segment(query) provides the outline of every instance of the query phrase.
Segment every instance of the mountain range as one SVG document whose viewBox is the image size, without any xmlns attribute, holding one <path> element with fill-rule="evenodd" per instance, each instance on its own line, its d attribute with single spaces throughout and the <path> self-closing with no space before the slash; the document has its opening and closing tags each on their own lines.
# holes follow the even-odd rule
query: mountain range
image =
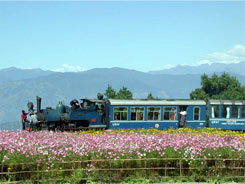
<svg viewBox="0 0 245 184">
<path fill-rule="evenodd" d="M 18 81 L 21 80 L 34 78 L 42 76 L 46 76 L 55 72 L 50 71 L 45 71 L 41 69 L 19 69 L 15 67 L 11 67 L 9 68 L 1 69 L 0 72 L 0 82 Z"/>
<path fill-rule="evenodd" d="M 65 104 L 69 104 L 70 100 L 84 98 L 96 98 L 98 92 L 104 93 L 108 85 L 112 86 L 117 91 L 123 86 L 127 87 L 133 94 L 133 98 L 146 98 L 149 93 L 152 93 L 154 97 L 163 98 L 175 98 L 173 99 L 189 98 L 189 94 L 195 89 L 200 87 L 201 75 L 204 73 L 211 75 L 215 71 L 207 69 L 213 65 L 209 67 L 200 65 L 199 68 L 189 68 L 189 73 L 186 75 L 186 68 L 181 66 L 167 70 L 151 72 L 147 73 L 134 70 L 130 70 L 121 68 L 97 68 L 82 72 L 71 72 L 61 73 L 49 71 L 44 71 L 40 69 L 20 69 L 12 67 L 0 70 L 0 100 L 1 104 L 0 109 L 0 124 L 5 125 L 3 123 L 20 121 L 20 114 L 22 109 L 27 110 L 27 101 L 33 101 L 35 105 L 36 96 L 42 97 L 42 108 L 49 106 L 55 107 L 58 102 L 62 100 Z M 245 65 L 245 62 L 241 62 L 239 67 L 237 66 L 240 64 L 234 64 L 234 68 L 238 68 L 239 70 L 231 69 L 233 65 L 229 65 L 229 71 L 240 81 L 242 85 L 245 85 L 245 77 L 241 72 Z M 220 66 L 216 73 L 228 72 L 226 70 L 228 66 L 224 64 L 220 64 Z M 203 66 L 207 70 L 201 69 Z"/>
<path fill-rule="evenodd" d="M 219 73 L 225 72 L 238 74 L 243 75 L 245 74 L 244 70 L 245 66 L 245 61 L 242 61 L 244 62 L 225 64 L 221 63 L 205 64 L 200 65 L 196 66 L 183 65 L 179 65 L 175 67 L 168 69 L 161 70 L 157 71 L 151 71 L 148 73 L 153 74 L 174 74 L 178 75 L 193 74 L 201 74 L 205 72 L 206 74 Z"/>
</svg>

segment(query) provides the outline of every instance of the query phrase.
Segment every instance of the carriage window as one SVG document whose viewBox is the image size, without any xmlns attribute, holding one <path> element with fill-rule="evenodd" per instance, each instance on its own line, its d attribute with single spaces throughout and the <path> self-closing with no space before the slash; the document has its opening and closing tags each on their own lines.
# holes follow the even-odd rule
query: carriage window
<svg viewBox="0 0 245 184">
<path fill-rule="evenodd" d="M 245 105 L 243 105 L 242 108 L 241 118 L 245 118 Z"/>
<path fill-rule="evenodd" d="M 228 105 L 222 105 L 221 108 L 221 117 L 224 118 L 229 118 L 229 114 L 230 112 L 229 111 L 230 109 Z"/>
<path fill-rule="evenodd" d="M 217 105 L 213 105 L 212 108 L 212 118 L 218 118 L 219 116 L 219 106 Z"/>
<path fill-rule="evenodd" d="M 233 105 L 231 107 L 231 118 L 239 118 L 239 106 Z"/>
<path fill-rule="evenodd" d="M 148 120 L 160 120 L 160 107 L 151 107 L 149 108 L 148 109 Z"/>
<path fill-rule="evenodd" d="M 144 108 L 142 107 L 132 107 L 131 110 L 131 120 L 144 120 Z"/>
<path fill-rule="evenodd" d="M 164 120 L 176 120 L 176 107 L 165 107 L 164 110 Z"/>
<path fill-rule="evenodd" d="M 199 107 L 195 107 L 194 110 L 194 120 L 200 120 L 200 108 Z"/>
<path fill-rule="evenodd" d="M 128 115 L 128 108 L 126 107 L 115 107 L 114 110 L 114 120 L 127 120 L 128 118 L 127 119 Z"/>
</svg>

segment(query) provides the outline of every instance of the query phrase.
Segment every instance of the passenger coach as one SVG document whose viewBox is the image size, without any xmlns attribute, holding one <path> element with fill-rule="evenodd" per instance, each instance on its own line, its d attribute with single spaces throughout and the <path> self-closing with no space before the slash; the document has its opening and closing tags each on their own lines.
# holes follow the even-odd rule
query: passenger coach
<svg viewBox="0 0 245 184">
<path fill-rule="evenodd" d="M 209 113 L 209 127 L 212 128 L 220 128 L 224 130 L 245 130 L 245 101 L 243 100 L 210 100 L 208 101 Z"/>
<path fill-rule="evenodd" d="M 151 128 L 165 129 L 172 128 L 180 128 L 180 112 L 186 112 L 186 127 L 197 128 L 201 128 L 206 126 L 206 120 L 205 122 L 206 114 L 206 105 L 205 101 L 201 100 L 120 100 L 110 99 L 110 126 L 108 126 L 112 129 L 116 129 L 131 128 L 131 129 L 144 128 L 146 129 Z"/>
</svg>

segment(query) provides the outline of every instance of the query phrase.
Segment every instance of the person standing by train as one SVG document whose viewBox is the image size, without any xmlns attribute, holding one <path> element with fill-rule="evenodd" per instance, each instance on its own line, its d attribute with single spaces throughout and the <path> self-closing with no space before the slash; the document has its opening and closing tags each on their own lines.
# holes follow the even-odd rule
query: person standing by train
<svg viewBox="0 0 245 184">
<path fill-rule="evenodd" d="M 27 120 L 27 115 L 29 114 L 24 111 L 26 110 L 22 110 L 21 118 L 22 122 L 22 129 L 25 130 L 25 123 L 26 123 L 30 122 Z"/>
<path fill-rule="evenodd" d="M 31 129 L 33 130 L 37 128 L 38 121 L 37 117 L 37 113 L 36 112 L 34 113 L 33 111 L 30 115 L 30 121 Z"/>
<path fill-rule="evenodd" d="M 186 120 L 187 112 L 186 111 L 182 111 L 178 114 L 180 114 L 179 123 L 179 128 L 182 128 L 186 127 Z"/>
</svg>

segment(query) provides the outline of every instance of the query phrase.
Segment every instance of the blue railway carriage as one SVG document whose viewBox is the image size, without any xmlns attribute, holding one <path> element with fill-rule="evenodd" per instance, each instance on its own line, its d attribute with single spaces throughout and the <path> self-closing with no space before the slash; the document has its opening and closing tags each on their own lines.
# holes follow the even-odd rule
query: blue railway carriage
<svg viewBox="0 0 245 184">
<path fill-rule="evenodd" d="M 224 130 L 245 130 L 245 100 L 210 100 L 208 101 L 209 115 L 209 127 L 212 128 L 220 128 Z"/>
<path fill-rule="evenodd" d="M 110 99 L 110 119 L 109 128 L 114 129 L 123 129 L 127 128 L 131 129 L 146 128 L 144 129 L 153 128 L 161 129 L 178 128 L 184 126 L 194 128 L 201 128 L 206 126 L 206 105 L 205 101 L 201 100 L 120 100 Z M 181 118 L 184 113 L 184 125 L 180 125 L 183 118 Z"/>
</svg>

